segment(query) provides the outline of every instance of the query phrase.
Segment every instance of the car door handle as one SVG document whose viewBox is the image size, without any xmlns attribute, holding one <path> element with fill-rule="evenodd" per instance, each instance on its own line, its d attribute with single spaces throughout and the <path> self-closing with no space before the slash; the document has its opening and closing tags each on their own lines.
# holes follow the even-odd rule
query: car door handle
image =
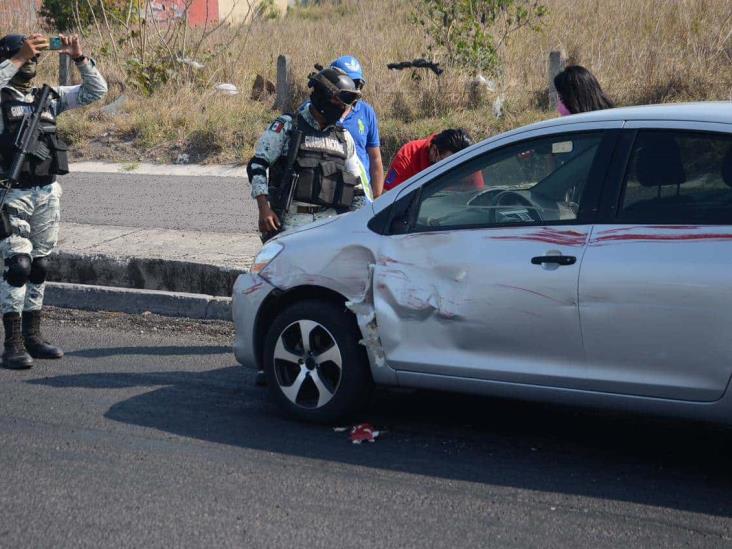
<svg viewBox="0 0 732 549">
<path fill-rule="evenodd" d="M 576 262 L 576 256 L 555 255 L 548 255 L 546 256 L 539 256 L 531 258 L 531 263 L 535 265 L 548 264 L 556 264 L 561 266 L 565 266 L 572 265 Z"/>
</svg>

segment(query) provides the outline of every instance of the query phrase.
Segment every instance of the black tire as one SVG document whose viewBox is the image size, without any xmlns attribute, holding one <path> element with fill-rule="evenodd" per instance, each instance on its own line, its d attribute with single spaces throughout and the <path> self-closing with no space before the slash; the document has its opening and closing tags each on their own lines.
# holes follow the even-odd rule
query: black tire
<svg viewBox="0 0 732 549">
<path fill-rule="evenodd" d="M 362 409 L 369 399 L 373 385 L 365 348 L 359 344 L 360 335 L 353 315 L 341 305 L 321 300 L 307 300 L 292 304 L 276 316 L 265 336 L 263 365 L 270 393 L 279 406 L 290 416 L 303 421 L 331 424 L 348 419 Z M 310 353 L 305 352 L 302 335 L 306 331 Z M 335 359 L 318 362 L 315 358 L 327 356 Z M 284 393 L 287 388 L 291 388 L 289 395 L 295 395 L 295 402 Z M 300 357 L 298 363 L 294 363 L 295 356 Z M 333 345 L 337 346 L 337 354 L 332 349 Z M 306 355 L 311 357 L 309 361 L 304 360 Z"/>
</svg>

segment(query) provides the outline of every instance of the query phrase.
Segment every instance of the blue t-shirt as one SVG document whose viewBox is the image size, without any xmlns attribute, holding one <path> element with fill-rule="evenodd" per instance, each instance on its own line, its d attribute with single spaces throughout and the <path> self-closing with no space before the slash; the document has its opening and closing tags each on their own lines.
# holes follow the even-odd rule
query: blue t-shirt
<svg viewBox="0 0 732 549">
<path fill-rule="evenodd" d="M 358 156 L 365 169 L 366 174 L 370 182 L 370 160 L 367 152 L 367 148 L 380 147 L 380 141 L 378 123 L 375 111 L 371 105 L 364 101 L 359 100 L 346 119 L 341 122 L 343 126 L 347 129 L 354 139 Z"/>
</svg>

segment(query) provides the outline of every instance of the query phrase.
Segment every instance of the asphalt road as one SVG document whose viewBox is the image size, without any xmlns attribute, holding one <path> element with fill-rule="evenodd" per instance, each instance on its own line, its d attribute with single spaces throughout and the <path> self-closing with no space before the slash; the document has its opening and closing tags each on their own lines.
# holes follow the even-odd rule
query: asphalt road
<svg viewBox="0 0 732 549">
<path fill-rule="evenodd" d="M 227 547 L 625 547 L 719 547 L 732 545 L 732 438 L 726 430 L 698 425 L 449 395 L 379 393 L 365 417 L 387 431 L 373 444 L 354 446 L 332 428 L 294 423 L 280 417 L 253 383 L 253 373 L 236 366 L 229 349 L 230 325 L 92 313 L 55 312 L 47 335 L 65 345 L 68 355 L 61 361 L 39 363 L 29 372 L 0 371 L 0 547 L 206 546 Z"/>
<path fill-rule="evenodd" d="M 62 202 L 62 221 L 88 224 L 203 231 L 210 232 L 230 232 L 249 233 L 256 232 L 257 220 L 256 203 L 251 199 L 249 183 L 243 179 L 223 177 L 196 177 L 93 173 L 75 173 L 58 178 L 64 190 Z"/>
</svg>

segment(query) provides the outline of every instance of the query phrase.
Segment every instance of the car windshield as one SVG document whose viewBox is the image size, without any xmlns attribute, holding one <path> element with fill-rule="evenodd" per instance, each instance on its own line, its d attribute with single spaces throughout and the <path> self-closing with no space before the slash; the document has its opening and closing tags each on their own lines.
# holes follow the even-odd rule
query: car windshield
<svg viewBox="0 0 732 549">
<path fill-rule="evenodd" d="M 439 227 L 527 222 L 572 220 L 576 218 L 583 192 L 601 141 L 601 135 L 592 134 L 543 138 L 512 145 L 470 161 L 433 180 L 424 191 L 416 225 L 426 227 Z"/>
</svg>

